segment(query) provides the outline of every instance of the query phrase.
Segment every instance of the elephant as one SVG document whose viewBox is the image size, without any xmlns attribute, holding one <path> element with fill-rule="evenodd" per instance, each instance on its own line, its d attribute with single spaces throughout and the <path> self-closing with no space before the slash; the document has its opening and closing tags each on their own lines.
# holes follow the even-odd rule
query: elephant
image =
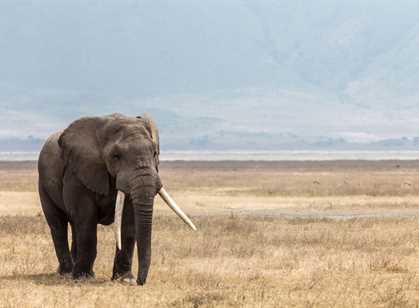
<svg viewBox="0 0 419 308">
<path fill-rule="evenodd" d="M 164 189 L 159 174 L 159 162 L 160 148 L 158 128 L 148 115 L 135 117 L 131 117 L 120 114 L 112 114 L 107 116 L 83 117 L 73 122 L 64 130 L 50 136 L 46 141 L 40 153 L 38 162 L 39 180 L 39 193 L 42 209 L 49 227 L 59 265 L 57 271 L 61 275 L 71 275 L 72 279 L 91 278 L 95 276 L 93 268 L 97 253 L 97 224 L 114 225 L 116 240 L 116 247 L 112 275 L 112 279 L 123 283 L 143 285 L 146 281 L 151 261 L 151 241 L 154 198 L 158 194 L 192 229 L 196 230 L 195 226 Z M 139 266 L 136 280 L 132 273 L 132 262 L 135 243 L 137 245 Z M 70 251 L 68 237 L 68 225 L 71 226 L 72 239 Z"/>
</svg>

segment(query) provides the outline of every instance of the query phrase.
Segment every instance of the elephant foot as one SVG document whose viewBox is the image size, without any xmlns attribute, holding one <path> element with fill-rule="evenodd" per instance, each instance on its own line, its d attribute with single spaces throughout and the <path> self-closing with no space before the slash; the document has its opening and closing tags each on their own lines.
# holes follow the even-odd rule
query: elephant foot
<svg viewBox="0 0 419 308">
<path fill-rule="evenodd" d="M 70 272 L 66 273 L 58 273 L 60 278 L 63 279 L 71 279 L 72 277 L 72 273 Z"/>
<path fill-rule="evenodd" d="M 57 275 L 58 273 L 61 277 L 66 278 L 71 277 L 73 268 L 71 267 L 73 266 L 62 266 L 60 265 L 57 269 Z"/>
<path fill-rule="evenodd" d="M 93 271 L 87 272 L 74 272 L 73 270 L 72 277 L 75 280 L 86 280 L 95 278 L 95 273 Z"/>
<path fill-rule="evenodd" d="M 136 280 L 131 272 L 127 272 L 123 274 L 121 274 L 115 273 L 112 278 L 112 280 L 127 285 L 137 285 Z"/>
</svg>

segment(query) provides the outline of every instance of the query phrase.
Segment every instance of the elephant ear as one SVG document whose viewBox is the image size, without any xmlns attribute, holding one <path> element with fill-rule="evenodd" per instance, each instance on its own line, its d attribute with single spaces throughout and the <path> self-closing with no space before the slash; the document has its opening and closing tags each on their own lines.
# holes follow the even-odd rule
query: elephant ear
<svg viewBox="0 0 419 308">
<path fill-rule="evenodd" d="M 147 114 L 144 114 L 141 118 L 144 120 L 146 127 L 150 134 L 152 139 L 155 146 L 156 152 L 157 153 L 156 158 L 157 166 L 159 162 L 160 148 L 159 134 L 157 126 L 153 119 Z"/>
<path fill-rule="evenodd" d="M 101 123 L 101 118 L 81 118 L 70 125 L 61 135 L 58 142 L 62 150 L 65 166 L 75 173 L 77 177 L 86 187 L 95 192 L 100 194 L 107 195 L 110 189 L 109 176 L 100 148 L 97 137 L 97 131 Z"/>
</svg>

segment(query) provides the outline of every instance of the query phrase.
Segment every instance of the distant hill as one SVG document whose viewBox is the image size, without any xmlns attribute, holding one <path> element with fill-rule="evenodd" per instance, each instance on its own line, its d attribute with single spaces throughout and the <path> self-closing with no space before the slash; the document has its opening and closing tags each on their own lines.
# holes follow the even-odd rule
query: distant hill
<svg viewBox="0 0 419 308">
<path fill-rule="evenodd" d="M 244 151 L 284 151 L 288 150 L 299 151 L 317 151 L 321 150 L 342 151 L 419 151 L 419 137 L 410 138 L 404 137 L 396 139 L 385 139 L 372 142 L 366 142 L 360 143 L 354 142 L 350 142 L 342 138 L 337 139 L 325 137 L 306 138 L 297 136 L 276 135 L 264 134 L 249 134 L 221 132 L 216 135 L 203 135 L 184 141 L 180 140 L 162 140 L 162 151 L 177 151 L 181 150 L 192 151 L 229 151 L 233 150 Z M 39 152 L 45 140 L 38 138 L 9 138 L 7 139 L 0 139 L 0 152 Z"/>
<path fill-rule="evenodd" d="M 396 147 L 398 143 L 383 140 L 413 140 L 419 133 L 419 2 L 410 0 L 352 1 L 325 0 L 311 1 L 293 0 L 281 1 L 238 0 L 189 1 L 183 0 L 122 1 L 98 0 L 30 1 L 2 0 L 0 7 L 0 138 L 18 140 L 30 135 L 43 139 L 50 133 L 67 125 L 70 121 L 83 115 L 121 112 L 134 115 L 148 111 L 157 119 L 165 146 L 169 148 L 242 148 L 345 147 L 349 144 L 370 144 L 381 148 Z"/>
</svg>

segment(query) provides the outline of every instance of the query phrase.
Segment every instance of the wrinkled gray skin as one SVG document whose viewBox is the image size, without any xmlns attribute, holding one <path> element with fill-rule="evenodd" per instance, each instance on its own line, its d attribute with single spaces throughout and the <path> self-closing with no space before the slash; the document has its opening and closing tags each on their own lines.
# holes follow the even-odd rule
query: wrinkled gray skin
<svg viewBox="0 0 419 308">
<path fill-rule="evenodd" d="M 46 142 L 40 154 L 38 166 L 39 172 L 39 190 L 43 211 L 50 228 L 59 264 L 58 270 L 60 274 L 72 273 L 74 279 L 94 276 L 93 265 L 96 257 L 97 235 L 97 224 L 109 225 L 114 222 L 115 205 L 117 190 L 124 192 L 126 197 L 122 221 L 122 250 L 116 249 L 112 279 L 127 279 L 133 282 L 133 276 L 131 270 L 134 246 L 137 241 L 139 265 L 137 283 L 141 285 L 145 283 L 149 269 L 151 256 L 151 239 L 153 204 L 155 196 L 162 186 L 158 173 L 159 146 L 157 129 L 151 119 L 144 117 L 127 117 L 117 113 L 109 116 L 82 118 L 74 122 L 62 132 L 52 135 Z M 70 251 L 67 237 L 68 222 L 72 229 L 72 242 Z"/>
</svg>

